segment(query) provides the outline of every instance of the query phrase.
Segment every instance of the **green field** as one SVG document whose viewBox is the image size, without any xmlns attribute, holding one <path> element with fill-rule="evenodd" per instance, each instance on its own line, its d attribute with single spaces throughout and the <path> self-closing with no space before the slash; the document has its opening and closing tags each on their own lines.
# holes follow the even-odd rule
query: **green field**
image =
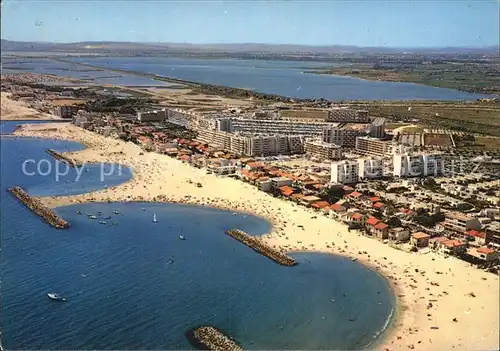
<svg viewBox="0 0 500 351">
<path fill-rule="evenodd" d="M 307 73 L 328 74 L 351 76 L 369 80 L 376 80 L 398 82 L 409 82 L 426 85 L 460 90 L 470 92 L 490 94 L 500 94 L 500 60 L 494 60 L 487 62 L 476 63 L 456 62 L 442 62 L 434 64 L 428 62 L 416 63 L 412 64 L 406 63 L 356 63 L 348 67 L 334 67 L 309 71 Z"/>
<path fill-rule="evenodd" d="M 471 102 L 467 103 L 459 102 L 420 102 L 414 101 L 406 103 L 398 102 L 391 102 L 372 101 L 363 103 L 350 103 L 351 107 L 369 110 L 370 116 L 379 117 L 384 117 L 393 122 L 402 121 L 408 123 L 413 123 L 433 128 L 446 128 L 473 134 L 480 134 L 500 137 L 500 103 L 488 102 Z"/>
</svg>

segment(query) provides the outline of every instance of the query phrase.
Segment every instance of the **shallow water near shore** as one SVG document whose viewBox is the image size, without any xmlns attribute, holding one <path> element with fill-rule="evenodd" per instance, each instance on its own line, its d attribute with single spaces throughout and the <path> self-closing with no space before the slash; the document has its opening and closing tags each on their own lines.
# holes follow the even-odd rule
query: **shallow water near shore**
<svg viewBox="0 0 500 351">
<path fill-rule="evenodd" d="M 71 193 L 70 183 L 53 181 L 53 177 L 25 177 L 20 167 L 23 158 L 47 157 L 44 150 L 51 147 L 59 151 L 78 150 L 82 145 L 70 142 L 20 138 L 3 138 L 1 186 L 5 196 L 1 196 L 3 343 L 7 349 L 192 349 L 185 336 L 185 331 L 202 324 L 211 324 L 233 337 L 247 349 L 360 349 L 374 342 L 392 317 L 395 300 L 387 282 L 381 276 L 360 264 L 338 256 L 310 253 L 291 253 L 300 264 L 295 267 L 280 266 L 224 234 L 224 230 L 237 227 L 254 235 L 266 233 L 272 228 L 269 222 L 255 216 L 193 205 L 146 203 L 100 203 L 78 204 L 57 208 L 56 212 L 72 224 L 70 230 L 53 229 L 5 192 L 8 186 L 21 185 L 32 195 L 44 194 Z M 83 184 L 86 191 L 105 186 L 96 178 L 97 172 L 89 171 L 75 185 Z M 65 303 L 58 303 L 50 300 L 44 295 L 53 290 L 70 299 Z M 99 220 L 91 220 L 85 214 L 96 214 L 102 213 Z M 118 184 L 129 178 L 117 176 L 112 182 Z M 159 223 L 151 222 L 155 213 Z"/>
</svg>

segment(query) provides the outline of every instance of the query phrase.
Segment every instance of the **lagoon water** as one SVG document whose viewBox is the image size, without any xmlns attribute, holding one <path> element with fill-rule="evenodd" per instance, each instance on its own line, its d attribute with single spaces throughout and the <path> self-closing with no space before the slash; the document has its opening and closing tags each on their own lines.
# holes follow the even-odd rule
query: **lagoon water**
<svg viewBox="0 0 500 351">
<path fill-rule="evenodd" d="M 86 57 L 82 58 L 70 58 L 74 62 L 88 63 L 105 68 L 116 68 L 151 73 L 173 78 L 198 82 L 253 90 L 266 93 L 298 98 L 324 98 L 335 101 L 348 100 L 475 100 L 486 95 L 472 94 L 450 89 L 446 89 L 408 83 L 383 82 L 363 80 L 358 78 L 319 74 L 303 73 L 314 68 L 333 66 L 331 63 L 292 61 L 254 60 L 220 59 L 192 59 L 168 57 Z"/>
<path fill-rule="evenodd" d="M 12 73 L 27 72 L 56 75 L 85 80 L 93 84 L 104 84 L 128 86 L 155 86 L 168 87 L 174 85 L 169 83 L 138 76 L 90 68 L 70 63 L 56 61 L 44 58 L 26 58 L 20 59 L 2 58 L 3 69 L 3 73 Z M 64 83 L 64 85 L 86 85 L 83 83 L 78 83 L 72 84 Z"/>
<path fill-rule="evenodd" d="M 252 90 L 272 94 L 297 98 L 325 98 L 333 101 L 352 100 L 472 100 L 490 96 L 409 83 L 369 81 L 353 77 L 303 73 L 314 69 L 334 66 L 335 64 L 323 62 L 225 59 L 204 59 L 169 57 L 80 57 L 64 58 L 77 63 L 89 63 L 105 69 L 98 70 L 76 64 L 60 62 L 44 58 L 26 58 L 14 59 L 6 57 L 2 58 L 5 73 L 32 72 L 65 76 L 80 79 L 88 79 L 91 84 L 112 84 L 124 86 L 155 86 L 168 88 L 179 87 L 179 84 L 173 84 L 143 77 L 114 72 L 105 70 L 114 68 L 156 74 L 167 77 L 198 82 Z"/>
<path fill-rule="evenodd" d="M 9 349 L 192 349 L 184 335 L 188 329 L 204 324 L 214 325 L 234 337 L 247 349 L 361 349 L 375 342 L 392 319 L 395 298 L 386 281 L 375 272 L 345 258 L 323 254 L 303 253 L 292 254 L 300 263 L 295 267 L 280 266 L 222 233 L 226 229 L 237 227 L 256 235 L 270 231 L 270 223 L 255 216 L 189 205 L 141 203 L 100 203 L 78 204 L 57 208 L 57 212 L 72 224 L 69 230 L 58 230 L 47 225 L 6 192 L 6 187 L 19 184 L 35 195 L 47 195 L 77 193 L 127 181 L 131 173 L 117 174 L 101 183 L 93 167 L 76 183 L 56 182 L 53 176 L 24 176 L 21 167 L 23 160 L 47 158 L 44 148 L 54 148 L 61 151 L 76 150 L 83 146 L 75 143 L 37 139 L 1 137 L 1 200 L 2 268 L 1 272 L 3 345 Z M 59 292 L 70 300 L 65 303 L 52 302 L 45 294 L 52 291 Z M 85 212 L 113 217 L 104 224 L 88 219 Z M 158 223 L 151 222 L 153 212 L 158 217 Z M 179 235 L 185 236 L 186 240 L 178 240 Z"/>
</svg>

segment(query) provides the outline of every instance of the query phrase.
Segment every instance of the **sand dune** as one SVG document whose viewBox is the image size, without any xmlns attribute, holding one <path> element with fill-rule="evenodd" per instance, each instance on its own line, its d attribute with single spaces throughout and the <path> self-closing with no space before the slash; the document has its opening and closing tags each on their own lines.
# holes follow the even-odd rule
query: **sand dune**
<svg viewBox="0 0 500 351">
<path fill-rule="evenodd" d="M 262 237 L 267 243 L 287 251 L 318 251 L 355 257 L 387 277 L 398 295 L 398 316 L 379 349 L 462 350 L 499 349 L 499 277 L 479 270 L 457 259 L 440 257 L 433 253 L 422 254 L 399 251 L 380 242 L 348 231 L 344 225 L 313 211 L 289 202 L 272 197 L 247 184 L 233 179 L 217 177 L 166 156 L 153 153 L 140 154 L 142 150 L 134 144 L 106 138 L 68 124 L 28 125 L 17 131 L 16 135 L 74 140 L 87 144 L 89 149 L 69 154 L 80 162 L 113 162 L 130 166 L 134 172 L 134 178 L 125 184 L 88 194 L 66 197 L 53 197 L 43 198 L 44 202 L 52 207 L 86 201 L 155 200 L 198 204 L 248 212 L 270 219 L 274 225 L 274 231 Z M 197 181 L 202 184 L 201 188 L 196 186 Z M 476 297 L 469 296 L 472 291 Z"/>
</svg>

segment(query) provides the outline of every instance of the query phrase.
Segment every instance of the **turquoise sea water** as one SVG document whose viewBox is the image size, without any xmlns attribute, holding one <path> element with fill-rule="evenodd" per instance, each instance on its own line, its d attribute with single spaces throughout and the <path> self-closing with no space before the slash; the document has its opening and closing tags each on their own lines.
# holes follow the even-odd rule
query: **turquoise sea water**
<svg viewBox="0 0 500 351">
<path fill-rule="evenodd" d="M 21 167 L 25 158 L 38 160 L 47 157 L 44 151 L 48 147 L 63 151 L 81 148 L 79 144 L 60 141 L 3 137 L 1 141 L 1 215 L 2 263 L 1 276 L 3 345 L 9 349 L 192 349 L 184 334 L 188 329 L 204 324 L 214 325 L 234 337 L 247 349 L 360 349 L 376 341 L 392 317 L 395 300 L 387 282 L 375 272 L 345 258 L 323 254 L 303 253 L 292 254 L 300 263 L 295 267 L 280 266 L 222 233 L 227 229 L 237 227 L 252 234 L 263 234 L 271 229 L 269 222 L 257 217 L 191 205 L 140 203 L 99 203 L 79 204 L 57 208 L 57 212 L 71 223 L 71 229 L 60 230 L 50 227 L 7 193 L 5 188 L 19 184 L 35 195 L 79 193 L 126 181 L 131 173 L 116 174 L 102 183 L 95 168 L 83 174 L 78 182 L 57 181 L 51 176 L 24 176 Z M 59 292 L 70 300 L 65 303 L 52 302 L 45 294 L 52 291 Z M 110 216 L 105 225 L 88 218 L 85 213 Z M 153 212 L 159 223 L 152 223 Z M 182 234 L 187 240 L 178 240 Z"/>
</svg>

